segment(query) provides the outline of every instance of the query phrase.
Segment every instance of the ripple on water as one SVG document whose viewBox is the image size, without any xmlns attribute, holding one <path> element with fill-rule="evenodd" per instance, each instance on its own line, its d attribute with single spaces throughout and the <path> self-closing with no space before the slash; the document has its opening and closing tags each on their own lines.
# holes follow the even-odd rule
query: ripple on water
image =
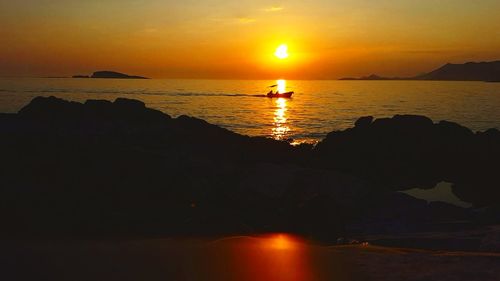
<svg viewBox="0 0 500 281">
<path fill-rule="evenodd" d="M 28 79 L 0 78 L 0 112 L 16 112 L 36 96 L 55 96 L 70 100 L 81 101 L 88 99 L 100 99 L 113 100 L 121 96 L 143 100 L 149 106 L 163 111 L 173 116 L 184 115 L 194 116 L 225 127 L 242 134 L 273 137 L 282 139 L 309 140 L 319 140 L 332 130 L 339 130 L 353 126 L 353 121 L 362 116 L 389 117 L 395 114 L 418 114 L 425 115 L 436 121 L 445 120 L 454 121 L 470 128 L 474 131 L 500 127 L 500 83 L 466 82 L 387 81 L 286 81 L 286 90 L 295 90 L 294 98 L 281 102 L 263 96 L 276 81 L 200 80 L 142 80 L 134 81 L 82 79 Z"/>
</svg>

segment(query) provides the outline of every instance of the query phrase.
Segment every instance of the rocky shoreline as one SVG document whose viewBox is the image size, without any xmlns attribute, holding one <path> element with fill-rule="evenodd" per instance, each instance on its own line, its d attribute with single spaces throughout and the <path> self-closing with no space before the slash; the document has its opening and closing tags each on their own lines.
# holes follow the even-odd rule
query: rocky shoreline
<svg viewBox="0 0 500 281">
<path fill-rule="evenodd" d="M 264 138 L 243 136 L 195 118 L 184 116 L 173 118 L 162 112 L 148 108 L 140 101 L 120 98 L 114 101 L 90 100 L 84 103 L 71 102 L 52 97 L 37 97 L 16 114 L 0 114 L 0 142 L 2 161 L 1 215 L 4 226 L 3 235 L 19 237 L 154 235 L 177 236 L 198 236 L 276 232 L 289 232 L 324 241 L 335 241 L 338 237 L 361 233 L 365 235 L 390 232 L 394 234 L 411 231 L 424 231 L 451 221 L 466 221 L 470 225 L 481 227 L 499 223 L 500 187 L 498 172 L 500 153 L 500 132 L 495 129 L 475 133 L 460 125 L 446 121 L 435 123 L 423 116 L 401 115 L 382 119 L 360 118 L 351 129 L 332 132 L 315 146 L 309 145 L 292 146 L 287 143 Z M 462 200 L 473 204 L 472 208 L 462 208 L 444 203 L 429 203 L 398 192 L 412 187 L 431 188 L 441 181 L 452 182 L 452 192 Z"/>
</svg>

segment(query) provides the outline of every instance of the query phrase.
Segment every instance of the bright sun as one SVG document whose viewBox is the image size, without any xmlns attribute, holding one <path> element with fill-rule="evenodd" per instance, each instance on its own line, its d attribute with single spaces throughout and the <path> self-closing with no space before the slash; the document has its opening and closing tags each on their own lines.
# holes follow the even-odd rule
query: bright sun
<svg viewBox="0 0 500 281">
<path fill-rule="evenodd" d="M 275 56 L 280 59 L 285 59 L 289 56 L 288 53 L 288 46 L 285 44 L 281 44 L 283 45 L 278 46 L 277 50 L 276 48 Z"/>
</svg>

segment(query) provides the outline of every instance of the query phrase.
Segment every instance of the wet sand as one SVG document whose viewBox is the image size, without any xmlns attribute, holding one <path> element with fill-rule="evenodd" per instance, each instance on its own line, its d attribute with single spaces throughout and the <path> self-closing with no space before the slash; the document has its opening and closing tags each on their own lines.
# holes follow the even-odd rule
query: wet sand
<svg viewBox="0 0 500 281">
<path fill-rule="evenodd" d="M 292 281 L 335 280 L 495 280 L 500 274 L 500 253 L 435 251 L 358 245 L 336 246 L 327 247 L 313 244 L 288 235 L 273 235 L 264 237 L 235 237 L 215 241 L 199 240 L 152 239 L 142 240 L 112 240 L 4 241 L 0 242 L 2 250 L 0 267 L 6 280 L 181 280 L 197 281 L 254 280 Z"/>
</svg>

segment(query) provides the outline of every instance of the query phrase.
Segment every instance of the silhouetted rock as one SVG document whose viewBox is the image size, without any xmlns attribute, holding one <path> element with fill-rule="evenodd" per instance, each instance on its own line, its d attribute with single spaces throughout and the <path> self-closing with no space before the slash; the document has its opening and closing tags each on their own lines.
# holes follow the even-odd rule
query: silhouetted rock
<svg viewBox="0 0 500 281">
<path fill-rule="evenodd" d="M 248 225 L 242 219 L 246 210 L 237 208 L 242 201 L 233 202 L 236 194 L 231 189 L 237 186 L 248 169 L 260 163 L 287 163 L 300 162 L 293 153 L 295 149 L 287 143 L 263 138 L 253 138 L 239 135 L 199 119 L 183 116 L 173 119 L 166 114 L 146 107 L 139 101 L 119 98 L 113 102 L 96 100 L 90 100 L 82 104 L 51 97 L 47 98 L 37 97 L 17 114 L 0 114 L 0 143 L 3 160 L 1 172 L 6 188 L 0 190 L 2 199 L 9 198 L 2 208 L 11 231 L 33 235 L 45 233 L 76 234 L 86 235 L 90 233 L 163 234 L 185 233 L 197 228 L 192 224 L 198 221 L 212 226 L 204 233 L 225 233 L 236 231 L 235 226 Z M 275 210 L 280 217 L 273 220 L 271 224 L 279 230 L 278 220 L 285 221 L 276 204 L 269 203 L 268 210 Z M 246 218 L 256 224 L 252 229 L 257 229 L 258 221 L 266 216 L 262 213 L 253 213 Z M 267 196 L 261 194 L 256 201 L 263 207 Z M 248 200 L 244 195 L 240 200 Z"/>
<path fill-rule="evenodd" d="M 146 108 L 144 102 L 137 100 L 122 98 L 117 98 L 114 103 L 117 106 L 121 107 L 125 110 L 130 110 L 135 111 L 142 110 Z"/>
<path fill-rule="evenodd" d="M 148 79 L 150 78 L 139 76 L 134 76 L 121 73 L 113 71 L 98 71 L 89 76 L 87 75 L 75 75 L 71 77 L 74 78 L 98 78 L 107 79 L 105 78 L 112 79 Z"/>
<path fill-rule="evenodd" d="M 428 117 L 407 115 L 397 115 L 392 118 L 381 118 L 369 123 L 369 118 L 356 121 L 358 125 L 352 129 L 331 133 L 317 145 L 314 151 L 320 165 L 344 172 L 378 184 L 382 189 L 393 190 L 403 190 L 407 188 L 431 188 L 441 181 L 453 182 L 453 192 L 464 201 L 473 203 L 478 206 L 500 204 L 500 180 L 494 171 L 497 166 L 495 159 L 500 158 L 500 142 L 498 130 L 492 129 L 483 133 L 479 132 L 475 134 L 468 129 L 455 123 L 444 121 L 434 124 Z"/>
<path fill-rule="evenodd" d="M 53 97 L 46 98 L 42 97 L 35 97 L 30 103 L 30 104 L 24 107 L 19 112 L 20 119 L 25 119 L 32 120 L 42 126 L 52 126 L 56 124 L 73 124 L 76 120 L 83 112 L 83 105 L 80 103 L 67 101 Z"/>
<path fill-rule="evenodd" d="M 110 110 L 111 109 L 113 104 L 111 101 L 105 100 L 87 100 L 84 104 L 87 110 L 97 113 L 103 113 Z"/>
<path fill-rule="evenodd" d="M 415 229 L 425 229 L 428 224 L 450 219 L 471 219 L 470 211 L 445 205 L 431 204 L 394 192 L 409 187 L 434 187 L 435 183 L 445 180 L 454 183 L 453 192 L 463 200 L 494 210 L 499 202 L 496 159 L 500 159 L 500 133 L 496 128 L 477 134 L 457 124 L 445 121 L 435 124 L 424 116 L 403 115 L 375 120 L 371 117 L 361 117 L 352 129 L 331 133 L 315 147 L 308 145 L 294 147 L 287 143 L 261 137 L 243 136 L 196 118 L 181 116 L 177 118 L 147 107 L 141 101 L 119 98 L 114 101 L 89 100 L 84 103 L 71 102 L 53 97 L 37 97 L 16 114 L 0 114 L 0 153 L 2 157 L 0 199 L 0 213 L 5 235 L 49 236 L 130 235 L 209 235 L 287 231 L 327 240 L 334 240 L 346 232 L 346 226 L 360 221 L 376 229 L 391 220 L 397 223 L 390 228 L 395 229 L 405 221 Z M 476 214 L 487 222 L 495 221 L 496 213 L 492 211 Z"/>
<path fill-rule="evenodd" d="M 148 79 L 148 78 L 140 76 L 133 76 L 117 72 L 111 71 L 96 71 L 98 72 L 94 72 L 90 77 L 91 78 L 104 78 L 123 79 Z"/>
<path fill-rule="evenodd" d="M 374 118 L 371 116 L 365 116 L 367 117 L 362 117 L 358 119 L 355 123 L 355 127 L 360 128 L 366 127 L 370 125 L 372 122 Z"/>
</svg>

